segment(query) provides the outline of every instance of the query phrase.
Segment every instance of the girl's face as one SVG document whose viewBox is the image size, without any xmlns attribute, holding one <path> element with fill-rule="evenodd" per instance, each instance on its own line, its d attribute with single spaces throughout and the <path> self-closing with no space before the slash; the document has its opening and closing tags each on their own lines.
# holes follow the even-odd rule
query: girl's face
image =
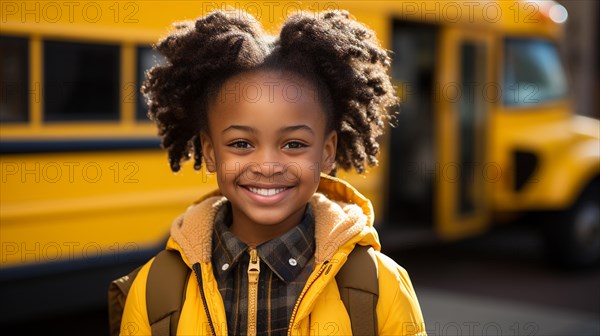
<svg viewBox="0 0 600 336">
<path fill-rule="evenodd" d="M 270 70 L 260 70 L 239 74 L 229 79 L 223 84 L 209 109 L 208 116 L 209 134 L 201 134 L 204 159 L 209 170 L 217 173 L 218 184 L 222 193 L 232 204 L 234 223 L 247 223 L 251 225 L 292 227 L 301 220 L 306 204 L 319 186 L 319 173 L 330 169 L 335 157 L 337 138 L 335 131 L 326 132 L 326 115 L 319 101 L 313 85 L 299 76 L 285 72 Z"/>
</svg>

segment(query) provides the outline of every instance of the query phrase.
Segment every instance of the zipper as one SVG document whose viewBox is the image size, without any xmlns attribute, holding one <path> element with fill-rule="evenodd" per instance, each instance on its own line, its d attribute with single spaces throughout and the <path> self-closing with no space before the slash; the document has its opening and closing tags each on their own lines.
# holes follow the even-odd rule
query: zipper
<svg viewBox="0 0 600 336">
<path fill-rule="evenodd" d="M 248 269 L 248 314 L 247 335 L 252 336 L 256 335 L 257 320 L 258 290 L 258 284 L 260 269 L 260 259 L 258 256 L 257 250 L 254 248 L 250 248 L 249 253 L 250 253 L 250 257 Z"/>
<path fill-rule="evenodd" d="M 329 262 L 327 259 L 321 266 L 318 272 L 312 281 L 311 281 L 306 285 L 301 293 L 298 298 L 292 312 L 288 329 L 288 336 L 291 335 L 292 330 L 299 305 L 301 301 L 305 295 L 308 290 L 317 279 L 318 279 L 325 269 Z"/>
<path fill-rule="evenodd" d="M 211 335 L 216 336 L 216 333 L 212 320 L 208 307 L 205 295 L 201 273 L 201 268 L 200 263 L 197 263 L 193 265 L 194 272 L 195 272 L 198 283 L 204 310 L 208 320 L 208 324 L 209 324 L 211 331 Z"/>
</svg>

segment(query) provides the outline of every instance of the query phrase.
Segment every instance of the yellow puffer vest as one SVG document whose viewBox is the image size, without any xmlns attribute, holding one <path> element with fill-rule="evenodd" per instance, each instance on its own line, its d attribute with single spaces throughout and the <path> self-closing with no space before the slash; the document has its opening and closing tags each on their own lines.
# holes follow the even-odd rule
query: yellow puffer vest
<svg viewBox="0 0 600 336">
<path fill-rule="evenodd" d="M 322 174 L 319 188 L 310 201 L 315 214 L 315 266 L 295 306 L 288 330 L 288 335 L 352 335 L 351 322 L 339 294 L 335 276 L 356 244 L 371 246 L 375 249 L 379 280 L 379 297 L 376 309 L 379 335 L 426 335 L 424 322 L 417 298 L 407 272 L 391 259 L 380 252 L 381 248 L 376 230 L 373 226 L 373 211 L 371 203 L 348 183 Z M 177 335 L 213 335 L 227 335 L 227 325 L 224 306 L 210 261 L 213 218 L 217 209 L 225 199 L 217 190 L 198 200 L 173 222 L 166 249 L 178 249 L 189 268 L 198 262 L 201 270 L 200 276 L 206 303 L 200 297 L 199 281 L 190 280 L 187 285 L 185 302 L 182 309 L 177 330 Z M 133 284 L 127 298 L 121 326 L 121 335 L 151 335 L 146 308 L 146 283 L 148 271 L 154 258 L 142 267 Z"/>
</svg>

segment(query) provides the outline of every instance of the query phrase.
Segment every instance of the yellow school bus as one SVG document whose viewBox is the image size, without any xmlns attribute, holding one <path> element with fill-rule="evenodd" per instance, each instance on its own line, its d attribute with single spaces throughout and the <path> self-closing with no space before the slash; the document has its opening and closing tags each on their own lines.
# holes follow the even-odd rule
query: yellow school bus
<svg viewBox="0 0 600 336">
<path fill-rule="evenodd" d="M 338 172 L 373 201 L 384 248 L 402 247 L 426 239 L 453 240 L 481 234 L 501 220 L 531 214 L 546 230 L 553 258 L 567 264 L 589 265 L 600 259 L 599 120 L 574 115 L 567 76 L 562 64 L 559 42 L 568 12 L 553 1 L 471 1 L 467 2 L 419 1 L 271 2 L 131 1 L 3 1 L 1 5 L 0 60 L 1 100 L 0 104 L 1 220 L 0 318 L 4 321 L 46 312 L 104 303 L 107 283 L 152 256 L 165 243 L 171 221 L 198 197 L 216 187 L 214 176 L 186 165 L 179 174 L 172 174 L 153 125 L 148 119 L 139 88 L 145 70 L 161 60 L 149 47 L 169 30 L 172 22 L 194 18 L 229 4 L 252 14 L 274 33 L 285 17 L 295 11 L 345 9 L 374 30 L 386 49 L 393 51 L 392 75 L 402 102 L 396 125 L 383 136 L 379 166 L 369 170 L 365 176 Z M 25 298 L 34 296 L 35 304 Z"/>
</svg>

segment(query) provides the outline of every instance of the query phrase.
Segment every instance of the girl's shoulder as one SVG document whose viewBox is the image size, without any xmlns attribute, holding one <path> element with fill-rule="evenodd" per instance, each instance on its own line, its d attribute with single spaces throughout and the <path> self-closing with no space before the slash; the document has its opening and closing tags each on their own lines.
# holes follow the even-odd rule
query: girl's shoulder
<svg viewBox="0 0 600 336">
<path fill-rule="evenodd" d="M 376 251 L 375 255 L 377 262 L 378 270 L 379 292 L 377 310 L 378 319 L 380 323 L 379 330 L 381 334 L 426 335 L 426 331 L 423 317 L 418 299 L 407 270 L 392 259 L 380 251 Z"/>
</svg>

